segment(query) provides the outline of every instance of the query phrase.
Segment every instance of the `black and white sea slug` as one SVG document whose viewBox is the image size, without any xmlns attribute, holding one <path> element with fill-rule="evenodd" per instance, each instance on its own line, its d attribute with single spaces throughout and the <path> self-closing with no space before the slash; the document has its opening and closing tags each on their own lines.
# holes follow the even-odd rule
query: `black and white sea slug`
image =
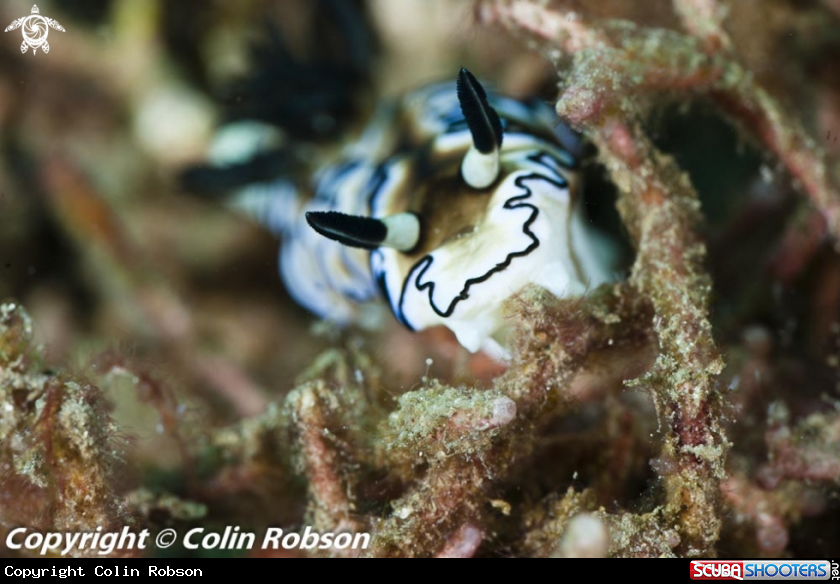
<svg viewBox="0 0 840 584">
<path fill-rule="evenodd" d="M 287 289 L 298 302 L 321 317 L 343 324 L 361 321 L 369 303 L 384 299 L 398 320 L 413 331 L 440 325 L 448 327 L 464 347 L 473 352 L 484 348 L 496 352 L 507 324 L 503 304 L 530 284 L 539 285 L 558 296 L 581 295 L 613 276 L 599 250 L 598 238 L 587 221 L 581 201 L 576 159 L 557 138 L 554 110 L 540 101 L 523 102 L 489 92 L 464 68 L 454 82 L 429 85 L 381 106 L 358 140 L 348 145 L 339 157 L 320 166 L 308 182 L 282 178 L 241 187 L 232 200 L 283 240 L 278 265 Z M 258 143 L 269 144 L 277 137 L 268 126 L 238 123 L 221 131 L 210 156 L 217 169 L 258 154 Z"/>
</svg>

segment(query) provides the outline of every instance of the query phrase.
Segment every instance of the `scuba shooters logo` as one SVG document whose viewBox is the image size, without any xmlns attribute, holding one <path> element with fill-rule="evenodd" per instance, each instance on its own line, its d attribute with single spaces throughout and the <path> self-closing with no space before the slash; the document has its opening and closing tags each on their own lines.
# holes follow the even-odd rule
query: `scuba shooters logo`
<svg viewBox="0 0 840 584">
<path fill-rule="evenodd" d="M 692 560 L 690 566 L 690 579 L 695 580 L 834 580 L 840 579 L 838 575 L 838 565 L 837 561 L 819 560 Z"/>
<path fill-rule="evenodd" d="M 20 48 L 22 53 L 26 53 L 29 48 L 33 48 L 33 55 L 35 55 L 40 47 L 44 53 L 49 53 L 50 47 L 47 39 L 50 27 L 61 32 L 65 32 L 65 29 L 55 20 L 40 15 L 37 5 L 33 5 L 30 15 L 15 20 L 7 27 L 4 32 L 8 32 L 20 28 L 22 29 L 23 41 Z"/>
</svg>

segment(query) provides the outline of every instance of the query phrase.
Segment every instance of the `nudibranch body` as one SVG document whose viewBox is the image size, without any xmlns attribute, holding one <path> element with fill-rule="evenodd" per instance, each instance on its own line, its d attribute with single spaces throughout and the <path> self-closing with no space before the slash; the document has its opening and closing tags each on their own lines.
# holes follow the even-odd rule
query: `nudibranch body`
<svg viewBox="0 0 840 584">
<path fill-rule="evenodd" d="M 576 159 L 562 145 L 555 130 L 555 112 L 543 102 L 517 100 L 486 92 L 468 71 L 462 70 L 456 83 L 433 84 L 380 107 L 359 140 L 347 146 L 339 159 L 322 167 L 307 186 L 283 179 L 248 186 L 237 193 L 236 203 L 283 239 L 279 260 L 280 273 L 292 297 L 319 316 L 344 324 L 360 321 L 366 304 L 384 298 L 398 320 L 413 331 L 445 325 L 470 352 L 495 347 L 506 326 L 503 304 L 530 284 L 539 285 L 558 296 L 580 295 L 612 277 L 599 249 L 598 239 L 588 222 L 580 198 Z M 221 134 L 213 158 L 218 165 L 243 156 L 241 125 Z M 247 133 L 270 139 L 270 131 L 254 126 Z"/>
</svg>

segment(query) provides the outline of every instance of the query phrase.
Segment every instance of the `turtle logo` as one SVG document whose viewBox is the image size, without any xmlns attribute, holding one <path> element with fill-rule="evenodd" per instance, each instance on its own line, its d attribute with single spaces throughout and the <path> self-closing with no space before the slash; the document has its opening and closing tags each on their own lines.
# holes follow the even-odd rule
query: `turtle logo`
<svg viewBox="0 0 840 584">
<path fill-rule="evenodd" d="M 44 53 L 48 53 L 50 48 L 47 39 L 49 27 L 65 33 L 65 29 L 55 20 L 40 15 L 37 5 L 33 5 L 30 16 L 20 18 L 14 21 L 3 31 L 6 32 L 22 27 L 23 42 L 21 45 L 21 52 L 26 53 L 28 48 L 33 48 L 33 56 L 39 47 Z"/>
</svg>

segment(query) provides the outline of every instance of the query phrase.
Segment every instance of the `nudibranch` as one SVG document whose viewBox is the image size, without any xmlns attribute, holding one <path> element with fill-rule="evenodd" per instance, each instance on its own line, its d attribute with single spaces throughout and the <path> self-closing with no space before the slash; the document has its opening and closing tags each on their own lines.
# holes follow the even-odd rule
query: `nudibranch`
<svg viewBox="0 0 840 584">
<path fill-rule="evenodd" d="M 283 239 L 278 266 L 289 292 L 298 302 L 319 316 L 345 325 L 362 320 L 366 305 L 384 298 L 396 318 L 409 329 L 419 330 L 440 325 L 448 327 L 467 350 L 497 349 L 507 326 L 504 304 L 532 283 L 560 297 L 583 294 L 613 277 L 581 202 L 578 161 L 563 144 L 555 127 L 556 113 L 541 100 L 521 101 L 486 91 L 470 72 L 462 68 L 455 83 L 431 84 L 381 106 L 358 140 L 348 145 L 337 159 L 317 169 L 308 185 L 285 178 L 248 186 L 236 192 L 235 203 Z M 257 143 L 269 144 L 277 137 L 265 126 L 238 124 L 221 133 L 210 158 L 219 166 L 257 154 Z"/>
</svg>

